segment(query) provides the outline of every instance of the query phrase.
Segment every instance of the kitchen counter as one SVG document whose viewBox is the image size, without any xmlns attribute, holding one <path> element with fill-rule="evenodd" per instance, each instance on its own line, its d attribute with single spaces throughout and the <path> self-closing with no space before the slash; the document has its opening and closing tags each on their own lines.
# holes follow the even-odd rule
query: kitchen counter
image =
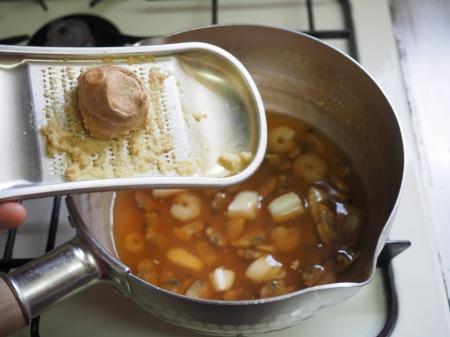
<svg viewBox="0 0 450 337">
<path fill-rule="evenodd" d="M 410 108 L 414 136 L 417 144 L 421 179 L 423 184 L 426 209 L 427 214 L 433 224 L 449 300 L 450 300 L 450 204 L 450 95 L 447 84 L 450 77 L 450 2 L 446 0 L 397 0 L 391 2 L 391 6 L 395 31 L 400 53 L 400 60 Z"/>
</svg>

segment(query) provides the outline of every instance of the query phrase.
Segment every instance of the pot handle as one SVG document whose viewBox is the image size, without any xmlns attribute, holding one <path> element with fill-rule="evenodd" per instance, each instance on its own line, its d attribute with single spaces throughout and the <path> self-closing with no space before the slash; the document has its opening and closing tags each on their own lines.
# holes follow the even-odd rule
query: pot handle
<svg viewBox="0 0 450 337">
<path fill-rule="evenodd" d="M 19 305 L 17 300 L 9 286 L 1 277 L 0 280 L 0 336 L 6 336 L 22 328 L 26 325 L 26 321 L 23 313 Z"/>
<path fill-rule="evenodd" d="M 82 289 L 91 285 L 100 280 L 102 273 L 99 265 L 94 256 L 83 241 L 77 237 L 43 256 L 30 262 L 8 274 L 0 273 L 0 337 L 9 335 L 28 324 L 32 319 L 40 314 L 49 306 L 64 298 L 69 296 Z"/>
</svg>

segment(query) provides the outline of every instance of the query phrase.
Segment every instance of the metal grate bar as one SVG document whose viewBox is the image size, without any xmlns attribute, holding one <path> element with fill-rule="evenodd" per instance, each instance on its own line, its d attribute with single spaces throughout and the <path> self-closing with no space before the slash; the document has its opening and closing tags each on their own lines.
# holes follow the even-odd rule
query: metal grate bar
<svg viewBox="0 0 450 337">
<path fill-rule="evenodd" d="M 20 43 L 29 39 L 31 37 L 28 35 L 16 35 L 18 36 L 7 37 L 9 38 L 0 39 L 0 44 L 16 44 Z"/>
<path fill-rule="evenodd" d="M 354 26 L 352 9 L 349 0 L 338 0 L 339 3 L 342 9 L 343 16 L 344 20 L 345 29 L 349 32 L 348 41 L 349 53 L 355 60 L 359 60 L 359 56 L 356 39 Z"/>
<path fill-rule="evenodd" d="M 343 14 L 344 24 L 344 29 L 332 30 L 324 30 L 318 31 L 315 29 L 314 8 L 313 0 L 306 0 L 307 11 L 308 15 L 308 24 L 309 30 L 302 32 L 320 39 L 346 39 L 347 41 L 350 56 L 355 60 L 359 60 L 359 56 L 357 46 L 354 28 L 352 11 L 351 6 L 349 0 L 337 0 L 341 8 Z"/>
<path fill-rule="evenodd" d="M 89 7 L 93 8 L 94 7 L 102 1 L 103 0 L 91 0 L 89 4 Z"/>
<path fill-rule="evenodd" d="M 304 31 L 302 32 L 320 39 L 349 39 L 351 35 L 351 31 L 350 31 L 346 29 L 342 30 L 331 30 L 311 31 Z"/>
<path fill-rule="evenodd" d="M 48 8 L 44 0 L 36 0 L 37 2 L 41 7 L 44 11 L 48 11 Z"/>
<path fill-rule="evenodd" d="M 4 272 L 8 272 L 12 269 L 17 268 L 30 261 L 34 259 L 31 258 L 5 258 L 1 260 L 0 261 L 0 271 Z"/>
<path fill-rule="evenodd" d="M 387 337 L 391 335 L 395 327 L 398 317 L 398 300 L 396 291 L 395 286 L 394 275 L 391 263 L 389 262 L 384 264 L 381 268 L 382 273 L 383 277 L 384 286 L 386 293 L 386 304 L 388 312 L 385 324 L 380 332 L 376 337 Z"/>
<path fill-rule="evenodd" d="M 382 272 L 384 288 L 386 292 L 386 306 L 388 311 L 385 324 L 377 337 L 387 337 L 391 335 L 394 330 L 398 317 L 398 300 L 395 285 L 394 274 L 391 263 L 392 259 L 405 250 L 410 247 L 411 243 L 409 241 L 401 240 L 397 240 L 395 241 L 388 241 L 377 259 L 377 266 Z"/>
<path fill-rule="evenodd" d="M 13 254 L 14 247 L 17 231 L 17 229 L 13 229 L 8 231 L 6 246 L 4 252 L 4 258 L 7 259 L 11 259 Z"/>
<path fill-rule="evenodd" d="M 59 220 L 59 216 L 61 204 L 62 196 L 58 196 L 54 198 L 53 206 L 51 215 L 50 226 L 48 235 L 47 239 L 46 252 L 48 252 L 53 249 L 54 249 L 55 245 L 57 231 Z"/>
<path fill-rule="evenodd" d="M 211 0 L 211 23 L 214 25 L 218 23 L 218 0 Z"/>
<path fill-rule="evenodd" d="M 313 7 L 312 0 L 308 0 L 306 1 L 308 17 L 309 30 L 312 34 L 315 30 L 314 11 Z"/>
</svg>

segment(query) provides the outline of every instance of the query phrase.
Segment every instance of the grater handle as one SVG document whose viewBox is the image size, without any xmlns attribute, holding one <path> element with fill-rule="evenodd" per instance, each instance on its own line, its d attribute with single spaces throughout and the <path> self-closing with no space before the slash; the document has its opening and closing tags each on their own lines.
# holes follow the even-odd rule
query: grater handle
<svg viewBox="0 0 450 337">
<path fill-rule="evenodd" d="M 26 320 L 23 312 L 12 290 L 3 278 L 0 277 L 0 337 L 7 336 L 20 329 L 26 326 Z"/>
</svg>

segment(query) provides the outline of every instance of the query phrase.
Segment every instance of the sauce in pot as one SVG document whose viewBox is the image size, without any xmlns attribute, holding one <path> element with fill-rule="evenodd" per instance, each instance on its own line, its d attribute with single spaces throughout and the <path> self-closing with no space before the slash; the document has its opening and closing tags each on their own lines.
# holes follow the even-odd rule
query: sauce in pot
<svg viewBox="0 0 450 337">
<path fill-rule="evenodd" d="M 227 300 L 240 300 L 270 297 L 321 284 L 333 283 L 359 257 L 358 242 L 364 219 L 361 209 L 353 204 L 351 200 L 362 200 L 361 196 L 355 196 L 355 191 L 359 191 L 349 160 L 337 146 L 310 126 L 291 117 L 268 112 L 269 141 L 265 161 L 253 176 L 241 184 L 222 190 L 170 190 L 122 191 L 117 193 L 114 209 L 114 234 L 120 259 L 131 268 L 134 274 L 146 281 L 167 290 L 192 297 Z"/>
</svg>

